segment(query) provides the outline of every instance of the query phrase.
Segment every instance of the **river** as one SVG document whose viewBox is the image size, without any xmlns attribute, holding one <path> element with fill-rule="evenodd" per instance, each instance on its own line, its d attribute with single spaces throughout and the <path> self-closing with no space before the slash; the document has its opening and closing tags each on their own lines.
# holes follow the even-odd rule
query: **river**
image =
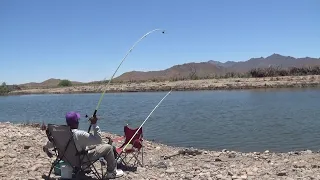
<svg viewBox="0 0 320 180">
<path fill-rule="evenodd" d="M 320 135 L 319 131 L 320 123 L 320 88 L 306 88 L 304 89 L 287 89 L 216 91 L 196 91 L 172 92 L 153 113 L 143 127 L 145 138 L 173 146 L 192 147 L 213 150 L 225 149 L 246 152 L 270 150 L 280 152 L 308 149 L 316 151 L 320 149 Z M 0 122 L 10 121 L 14 123 L 37 122 L 65 124 L 65 112 L 74 110 L 80 112 L 82 116 L 80 129 L 87 130 L 88 124 L 84 116 L 92 114 L 97 104 L 101 94 L 67 94 L 65 95 L 34 95 L 6 96 L 0 97 Z M 118 134 L 123 134 L 123 127 L 127 122 L 130 126 L 138 127 L 167 92 L 143 92 L 139 93 L 106 93 L 98 111 L 98 117 L 102 118 L 99 122 L 100 127 L 103 131 L 107 131 Z"/>
</svg>

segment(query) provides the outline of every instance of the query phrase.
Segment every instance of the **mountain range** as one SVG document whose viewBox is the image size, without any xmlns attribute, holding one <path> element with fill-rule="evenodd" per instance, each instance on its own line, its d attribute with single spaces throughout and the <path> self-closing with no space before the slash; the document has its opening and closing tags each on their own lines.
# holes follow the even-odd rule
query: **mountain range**
<svg viewBox="0 0 320 180">
<path fill-rule="evenodd" d="M 246 61 L 242 61 L 236 62 L 233 61 L 221 62 L 213 60 L 210 60 L 206 62 L 194 63 L 187 63 L 180 65 L 176 65 L 167 69 L 158 71 L 147 71 L 149 72 L 135 71 L 127 72 L 114 79 L 119 81 L 142 80 L 148 80 L 159 79 L 166 80 L 178 78 L 189 77 L 195 75 L 198 77 L 205 77 L 217 75 L 222 75 L 228 72 L 243 73 L 247 72 L 255 68 L 266 68 L 271 66 L 276 67 L 280 67 L 284 69 L 292 67 L 297 67 L 320 66 L 320 58 L 312 58 L 308 57 L 302 58 L 296 58 L 289 56 L 285 56 L 278 54 L 273 54 L 265 58 L 264 57 L 256 58 L 252 58 Z"/>
<path fill-rule="evenodd" d="M 177 65 L 175 65 L 167 69 L 156 71 L 149 71 L 145 72 L 141 71 L 133 71 L 124 73 L 113 80 L 114 81 L 129 81 L 162 80 L 170 80 L 177 79 L 190 78 L 190 76 L 205 77 L 209 77 L 216 75 L 222 75 L 228 73 L 228 72 L 243 73 L 247 72 L 255 68 L 266 68 L 272 66 L 284 68 L 297 67 L 320 66 L 320 58 L 312 58 L 308 57 L 300 58 L 296 58 L 289 56 L 285 56 L 278 54 L 273 54 L 267 57 L 253 58 L 246 61 L 239 61 L 237 62 L 233 61 L 221 62 L 213 60 L 208 60 L 210 61 L 196 63 L 194 62 Z M 60 81 L 61 80 L 52 78 L 40 83 L 31 82 L 33 83 L 20 84 L 26 87 L 36 87 L 53 86 L 57 86 Z M 73 81 L 72 83 L 77 85 L 84 84 L 81 82 L 77 82 Z"/>
</svg>

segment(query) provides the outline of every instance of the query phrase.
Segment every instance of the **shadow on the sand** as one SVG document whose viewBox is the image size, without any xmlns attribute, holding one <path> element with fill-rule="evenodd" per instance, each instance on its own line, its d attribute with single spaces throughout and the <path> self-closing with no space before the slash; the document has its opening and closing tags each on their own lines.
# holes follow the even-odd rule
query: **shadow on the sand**
<svg viewBox="0 0 320 180">
<path fill-rule="evenodd" d="M 118 164 L 117 168 L 122 170 L 125 171 L 133 172 L 137 171 L 137 167 L 127 166 L 122 164 Z"/>
<path fill-rule="evenodd" d="M 117 168 L 122 170 L 124 171 L 133 172 L 137 171 L 137 167 L 127 166 L 126 166 L 122 164 L 120 166 L 119 163 Z M 94 178 L 90 176 L 86 175 L 79 175 L 81 176 L 76 179 L 83 180 L 97 180 L 97 178 Z M 42 175 L 42 178 L 46 180 L 62 180 L 62 178 L 58 177 L 49 177 L 46 175 Z M 72 178 L 75 179 L 77 178 Z"/>
<path fill-rule="evenodd" d="M 72 178 L 72 180 L 97 180 L 97 178 L 94 178 L 90 176 L 84 175 L 80 175 L 82 176 L 78 176 L 78 178 Z M 59 177 L 53 178 L 55 177 L 49 177 L 49 179 L 47 175 L 42 175 L 42 178 L 46 180 L 63 180 L 63 179 Z"/>
</svg>

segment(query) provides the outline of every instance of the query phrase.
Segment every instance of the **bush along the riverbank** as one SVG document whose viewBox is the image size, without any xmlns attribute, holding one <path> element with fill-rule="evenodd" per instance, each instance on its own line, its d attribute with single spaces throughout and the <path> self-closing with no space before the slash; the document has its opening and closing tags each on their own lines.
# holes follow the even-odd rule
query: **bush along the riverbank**
<svg viewBox="0 0 320 180">
<path fill-rule="evenodd" d="M 250 179 L 263 180 L 278 179 L 320 179 L 320 154 L 308 150 L 299 152 L 277 153 L 267 151 L 263 152 L 244 153 L 226 150 L 218 151 L 211 151 L 173 147 L 148 141 L 145 141 L 144 161 L 145 167 L 139 167 L 133 172 L 125 171 L 125 175 L 119 179 L 195 179 L 193 180 L 202 179 Z M 48 157 L 42 150 L 42 145 L 46 142 L 47 138 L 44 132 L 40 130 L 39 125 L 26 125 L 6 123 L 0 123 L 0 179 L 43 179 L 42 176 L 47 174 L 50 168 L 50 164 L 54 159 Z M 103 133 L 103 137 L 109 137 L 114 138 L 118 136 L 107 133 Z M 58 179 L 58 175 L 53 178 Z"/>
<path fill-rule="evenodd" d="M 11 91 L 20 90 L 22 89 L 18 86 L 16 85 L 7 85 L 4 81 L 0 86 L 0 95 L 8 95 Z"/>
<path fill-rule="evenodd" d="M 5 95 L 9 93 L 10 91 L 8 87 L 5 82 L 3 82 L 0 87 L 0 95 Z"/>
</svg>

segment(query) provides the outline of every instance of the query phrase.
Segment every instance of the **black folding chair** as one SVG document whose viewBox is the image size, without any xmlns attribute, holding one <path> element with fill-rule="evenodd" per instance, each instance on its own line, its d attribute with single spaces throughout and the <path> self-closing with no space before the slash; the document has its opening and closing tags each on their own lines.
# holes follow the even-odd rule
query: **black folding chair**
<svg viewBox="0 0 320 180">
<path fill-rule="evenodd" d="M 54 151 L 56 155 L 56 160 L 52 164 L 49 173 L 47 177 L 49 179 L 53 169 L 61 160 L 67 163 L 71 166 L 76 179 L 81 175 L 84 175 L 92 172 L 96 178 L 102 180 L 107 173 L 103 174 L 103 166 L 104 166 L 102 162 L 100 163 L 101 167 L 101 176 L 95 167 L 94 163 L 100 159 L 94 161 L 90 161 L 88 154 L 88 150 L 84 150 L 80 152 L 77 150 L 73 136 L 73 134 L 70 127 L 66 125 L 60 125 L 48 124 L 48 127 L 46 131 L 47 136 L 50 142 L 52 142 L 54 146 Z"/>
</svg>

